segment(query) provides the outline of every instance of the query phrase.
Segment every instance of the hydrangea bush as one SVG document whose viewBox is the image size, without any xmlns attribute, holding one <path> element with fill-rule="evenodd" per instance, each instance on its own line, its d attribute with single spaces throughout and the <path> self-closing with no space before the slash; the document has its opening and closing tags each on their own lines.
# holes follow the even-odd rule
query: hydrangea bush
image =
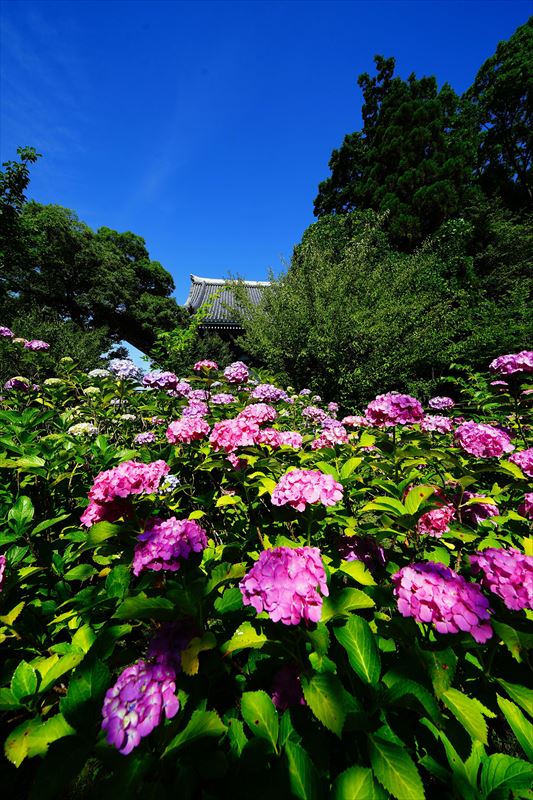
<svg viewBox="0 0 533 800">
<path fill-rule="evenodd" d="M 530 687 L 533 638 L 533 562 L 531 473 L 531 352 L 496 357 L 485 377 L 458 368 L 438 398 L 416 398 L 392 392 L 380 395 L 363 410 L 324 403 L 308 390 L 277 387 L 272 376 L 254 374 L 242 361 L 227 366 L 201 360 L 186 377 L 155 370 L 144 376 L 125 359 L 86 374 L 67 359 L 57 377 L 41 384 L 16 375 L 5 384 L 0 412 L 0 704 L 4 753 L 0 773 L 5 797 L 60 798 L 249 799 L 344 800 L 449 798 L 479 800 L 531 797 L 533 729 Z M 12 332 L 0 327 L 0 347 L 19 347 Z M 490 385 L 494 375 L 506 376 L 505 387 Z"/>
</svg>

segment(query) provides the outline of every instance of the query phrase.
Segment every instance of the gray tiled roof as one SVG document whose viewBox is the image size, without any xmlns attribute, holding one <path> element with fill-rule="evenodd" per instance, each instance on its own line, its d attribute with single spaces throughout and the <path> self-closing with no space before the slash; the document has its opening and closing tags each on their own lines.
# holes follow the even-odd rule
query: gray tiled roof
<svg viewBox="0 0 533 800">
<path fill-rule="evenodd" d="M 205 319 L 203 324 L 212 327 L 227 327 L 240 326 L 236 315 L 232 314 L 231 309 L 237 308 L 238 304 L 230 288 L 222 290 L 221 295 L 214 302 L 209 314 Z M 220 288 L 232 282 L 222 279 L 204 278 L 191 274 L 191 285 L 185 306 L 194 311 L 218 292 Z M 259 303 L 263 289 L 271 284 L 269 282 L 253 281 L 239 281 L 246 289 L 249 299 L 254 305 Z"/>
</svg>

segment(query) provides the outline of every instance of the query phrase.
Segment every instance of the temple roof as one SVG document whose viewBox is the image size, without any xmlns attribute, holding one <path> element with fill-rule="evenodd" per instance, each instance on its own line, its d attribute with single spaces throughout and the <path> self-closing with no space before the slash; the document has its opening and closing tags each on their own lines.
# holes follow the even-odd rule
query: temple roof
<svg viewBox="0 0 533 800">
<path fill-rule="evenodd" d="M 228 285 L 228 289 L 224 289 L 221 294 L 214 302 L 209 314 L 204 320 L 203 325 L 214 328 L 223 328 L 240 327 L 240 323 L 231 310 L 239 307 L 231 289 L 232 281 L 223 279 L 201 277 L 191 274 L 191 284 L 185 306 L 192 311 L 196 311 L 204 303 L 215 295 L 223 286 Z M 271 284 L 267 281 L 238 281 L 245 288 L 249 299 L 255 306 L 259 303 L 263 289 Z"/>
</svg>

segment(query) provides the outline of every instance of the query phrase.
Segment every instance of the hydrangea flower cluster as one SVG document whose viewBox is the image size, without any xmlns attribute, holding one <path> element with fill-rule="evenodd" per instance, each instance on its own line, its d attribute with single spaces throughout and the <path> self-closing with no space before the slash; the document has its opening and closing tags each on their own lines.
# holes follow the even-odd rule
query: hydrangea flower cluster
<svg viewBox="0 0 533 800">
<path fill-rule="evenodd" d="M 194 402 L 200 401 L 204 402 L 209 400 L 210 395 L 208 391 L 203 389 L 195 389 L 191 390 L 188 396 L 189 403 Z"/>
<path fill-rule="evenodd" d="M 491 517 L 499 515 L 499 510 L 497 505 L 493 503 L 476 502 L 470 505 L 465 505 L 469 501 L 477 498 L 481 500 L 487 498 L 483 495 L 467 491 L 463 491 L 462 496 L 457 496 L 456 501 L 456 505 L 460 502 L 461 520 L 475 526 Z"/>
<path fill-rule="evenodd" d="M 421 404 L 416 398 L 395 392 L 390 392 L 385 394 L 377 396 L 367 407 L 365 414 L 368 420 L 376 427 L 391 427 L 400 424 L 412 424 L 421 422 L 424 416 L 424 412 Z"/>
<path fill-rule="evenodd" d="M 122 359 L 114 358 L 109 363 L 109 368 L 116 377 L 123 380 L 129 379 L 136 380 L 140 378 L 141 372 L 130 359 Z"/>
<path fill-rule="evenodd" d="M 107 369 L 95 368 L 88 373 L 89 378 L 105 378 L 110 377 L 112 373 Z"/>
<path fill-rule="evenodd" d="M 291 447 L 295 449 L 301 449 L 303 442 L 302 435 L 295 431 L 279 431 L 279 436 L 280 444 L 283 446 Z"/>
<path fill-rule="evenodd" d="M 370 423 L 368 419 L 364 416 L 360 415 L 351 415 L 344 417 L 341 421 L 342 426 L 356 427 L 369 427 Z"/>
<path fill-rule="evenodd" d="M 454 571 L 440 563 L 429 562 L 409 565 L 393 575 L 394 593 L 397 598 L 399 612 L 405 617 L 413 617 L 417 622 L 432 623 L 439 634 L 462 632 L 469 632 L 477 643 L 483 643 L 492 637 L 493 633 L 490 622 L 489 601 L 483 594 L 479 586 L 468 582 Z"/>
<path fill-rule="evenodd" d="M 330 416 L 323 410 L 316 406 L 306 406 L 302 411 L 302 416 L 317 424 L 322 424 Z"/>
<path fill-rule="evenodd" d="M 468 421 L 461 424 L 456 430 L 454 435 L 457 443 L 469 454 L 479 458 L 489 458 L 494 457 L 498 458 L 515 449 L 511 442 L 510 438 L 505 432 L 500 429 L 487 424 Z"/>
<path fill-rule="evenodd" d="M 41 340 L 28 340 L 30 341 L 25 341 L 24 345 L 25 349 L 33 351 L 46 351 L 50 349 L 50 344 Z"/>
<path fill-rule="evenodd" d="M 320 435 L 312 442 L 311 447 L 313 450 L 325 448 L 332 448 L 339 444 L 345 444 L 349 441 L 346 429 L 341 425 L 338 424 L 334 427 L 324 429 Z"/>
<path fill-rule="evenodd" d="M 317 470 L 294 469 L 283 475 L 272 492 L 271 503 L 276 506 L 289 505 L 297 511 L 303 512 L 308 504 L 321 503 L 326 506 L 333 506 L 343 498 L 343 486 L 335 480 L 332 475 L 325 474 Z"/>
<path fill-rule="evenodd" d="M 501 355 L 492 361 L 489 366 L 490 371 L 502 375 L 512 375 L 518 373 L 529 373 L 533 372 L 533 351 L 525 350 L 515 354 Z"/>
<path fill-rule="evenodd" d="M 273 678 L 272 691 L 271 697 L 276 708 L 280 711 L 284 711 L 290 707 L 298 705 L 307 705 L 301 688 L 300 671 L 298 665 L 294 663 L 288 663 L 283 665 Z"/>
<path fill-rule="evenodd" d="M 455 406 L 455 402 L 452 398 L 445 396 L 435 396 L 437 397 L 430 398 L 428 402 L 429 407 L 435 410 L 444 410 L 453 408 Z"/>
<path fill-rule="evenodd" d="M 139 542 L 135 547 L 132 569 L 135 577 L 145 570 L 158 571 L 162 570 L 175 572 L 181 568 L 183 560 L 187 560 L 192 552 L 198 553 L 203 551 L 207 545 L 207 538 L 205 530 L 194 520 L 180 520 L 174 517 L 168 519 L 152 518 L 147 524 L 144 531 L 138 538 Z"/>
<path fill-rule="evenodd" d="M 253 390 L 250 396 L 254 399 L 268 403 L 275 402 L 282 400 L 287 401 L 289 398 L 287 393 L 283 390 L 271 384 L 258 384 Z"/>
<path fill-rule="evenodd" d="M 258 425 L 239 416 L 235 419 L 230 419 L 217 422 L 213 427 L 209 440 L 215 450 L 223 450 L 228 453 L 232 453 L 240 447 L 254 445 L 256 436 L 259 430 Z"/>
<path fill-rule="evenodd" d="M 521 469 L 523 473 L 529 477 L 533 477 L 533 448 L 529 448 L 515 453 L 509 457 L 509 461 L 517 465 Z"/>
<path fill-rule="evenodd" d="M 140 659 L 122 672 L 114 685 L 106 692 L 102 712 L 103 717 L 102 728 L 105 732 L 108 743 L 116 748 L 125 756 L 140 744 L 142 738 L 150 734 L 162 721 L 164 717 L 170 719 L 175 716 L 179 709 L 179 702 L 176 696 L 175 671 L 159 663 L 152 664 Z"/>
<path fill-rule="evenodd" d="M 125 422 L 132 422 L 136 420 L 136 416 L 134 414 L 128 413 L 124 413 L 119 416 L 119 419 Z"/>
<path fill-rule="evenodd" d="M 182 417 L 202 417 L 208 414 L 208 407 L 206 403 L 201 400 L 190 400 L 187 406 L 182 409 Z"/>
<path fill-rule="evenodd" d="M 385 567 L 387 560 L 384 549 L 380 546 L 375 538 L 371 536 L 360 536 L 354 535 L 350 536 L 344 535 L 339 542 L 339 553 L 343 559 L 349 562 L 356 561 L 361 561 L 371 572 L 375 572 L 376 569 Z"/>
<path fill-rule="evenodd" d="M 259 425 L 266 422 L 271 422 L 275 420 L 278 415 L 276 410 L 270 405 L 263 403 L 256 403 L 246 407 L 244 410 L 239 413 L 237 418 L 253 424 Z"/>
<path fill-rule="evenodd" d="M 258 613 L 266 611 L 274 622 L 280 621 L 286 625 L 297 625 L 303 619 L 315 622 L 320 622 L 323 601 L 318 589 L 325 597 L 329 594 L 325 573 L 319 549 L 311 547 L 290 548 L 286 547 L 277 547 L 262 552 L 258 560 L 245 576 L 239 585 L 243 598 L 244 605 L 252 605 Z"/>
<path fill-rule="evenodd" d="M 187 381 L 183 380 L 179 380 L 172 389 L 168 389 L 167 393 L 169 396 L 177 398 L 188 397 L 191 391 L 191 386 Z"/>
<path fill-rule="evenodd" d="M 522 516 L 529 519 L 533 519 L 533 492 L 525 494 L 524 502 L 518 507 L 518 513 Z"/>
<path fill-rule="evenodd" d="M 201 416 L 191 416 L 179 419 L 171 423 L 167 429 L 166 433 L 166 437 L 169 442 L 173 444 L 180 443 L 185 443 L 189 444 L 193 441 L 204 438 L 210 432 L 210 426 Z"/>
<path fill-rule="evenodd" d="M 156 441 L 156 437 L 155 433 L 151 432 L 141 432 L 135 436 L 134 440 L 134 444 L 139 445 L 145 445 L 152 444 Z"/>
<path fill-rule="evenodd" d="M 231 403 L 236 402 L 236 398 L 232 394 L 226 393 L 217 393 L 212 396 L 211 400 L 212 404 L 217 405 L 226 405 Z"/>
<path fill-rule="evenodd" d="M 339 407 L 338 403 L 334 402 L 330 402 L 327 406 L 328 412 L 331 414 L 335 414 L 339 411 Z"/>
<path fill-rule="evenodd" d="M 281 446 L 280 433 L 277 429 L 271 428 L 267 428 L 263 429 L 259 429 L 255 437 L 255 444 L 262 445 L 266 445 L 275 449 L 279 448 Z"/>
<path fill-rule="evenodd" d="M 8 327 L 4 326 L 0 326 L 0 335 L 1 337 L 12 338 L 14 337 L 14 333 Z"/>
<path fill-rule="evenodd" d="M 2 589 L 5 577 L 5 572 L 7 561 L 5 556 L 4 555 L 0 555 L 0 592 Z"/>
<path fill-rule="evenodd" d="M 481 582 L 483 586 L 502 599 L 506 607 L 511 610 L 533 609 L 533 557 L 525 555 L 516 549 L 507 549 L 489 548 L 470 556 L 473 574 L 481 573 Z"/>
<path fill-rule="evenodd" d="M 175 475 L 170 474 L 165 476 L 160 485 L 158 491 L 159 494 L 169 494 L 173 492 L 181 483 L 179 478 Z"/>
<path fill-rule="evenodd" d="M 155 388 L 163 390 L 175 389 L 175 388 L 179 381 L 177 376 L 173 373 L 169 371 L 154 370 L 145 374 L 143 378 L 143 385 L 151 388 Z"/>
<path fill-rule="evenodd" d="M 429 511 L 422 514 L 417 523 L 417 533 L 432 536 L 436 538 L 440 538 L 445 533 L 449 531 L 449 524 L 455 517 L 456 511 L 453 505 L 449 504 Z"/>
<path fill-rule="evenodd" d="M 158 490 L 161 480 L 169 471 L 169 467 L 162 459 L 148 464 L 134 461 L 126 461 L 113 468 L 100 473 L 95 479 L 89 493 L 90 503 L 81 518 L 81 523 L 88 527 L 96 522 L 104 520 L 113 521 L 128 511 L 128 505 L 120 501 L 132 495 L 141 494 L 151 494 Z"/>
<path fill-rule="evenodd" d="M 311 390 L 308 388 L 303 388 L 299 393 L 300 396 L 308 396 L 311 394 Z"/>
<path fill-rule="evenodd" d="M 219 369 L 218 365 L 215 361 L 207 359 L 203 359 L 195 363 L 193 369 L 196 371 L 200 371 L 204 370 L 206 371 L 217 370 Z"/>
<path fill-rule="evenodd" d="M 13 389 L 18 390 L 29 391 L 31 387 L 30 381 L 26 378 L 21 376 L 15 376 L 4 383 L 4 389 L 9 390 Z"/>
<path fill-rule="evenodd" d="M 68 428 L 68 434 L 75 436 L 96 436 L 98 433 L 98 428 L 94 424 L 85 422 L 81 422 L 73 425 Z"/>
<path fill-rule="evenodd" d="M 241 361 L 236 361 L 229 365 L 224 371 L 224 375 L 227 381 L 231 383 L 245 383 L 249 377 L 249 372 L 247 366 Z"/>
<path fill-rule="evenodd" d="M 453 428 L 453 424 L 450 418 L 440 415 L 428 415 L 426 414 L 420 424 L 421 430 L 425 432 L 436 432 L 445 434 L 451 432 Z"/>
</svg>

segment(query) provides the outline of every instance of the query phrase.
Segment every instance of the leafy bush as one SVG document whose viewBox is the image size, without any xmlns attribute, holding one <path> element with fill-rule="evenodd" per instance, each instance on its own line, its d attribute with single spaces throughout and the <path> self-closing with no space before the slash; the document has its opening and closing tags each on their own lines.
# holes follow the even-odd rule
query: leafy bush
<svg viewBox="0 0 533 800">
<path fill-rule="evenodd" d="M 201 364 L 187 383 L 168 373 L 151 374 L 139 385 L 123 361 L 113 366 L 123 377 L 99 371 L 88 374 L 65 361 L 58 376 L 35 389 L 23 382 L 4 390 L 0 443 L 0 582 L 0 705 L 5 733 L 2 785 L 7 796 L 37 799 L 94 797 L 207 798 L 386 798 L 527 798 L 533 775 L 531 705 L 528 690 L 532 628 L 532 550 L 527 518 L 532 514 L 527 478 L 533 470 L 527 444 L 531 353 L 499 364 L 494 388 L 482 376 L 462 371 L 448 389 L 456 402 L 433 398 L 429 416 L 415 399 L 397 395 L 378 397 L 365 414 L 335 421 L 336 409 L 305 393 L 296 396 L 247 376 L 244 364 L 223 373 Z"/>
</svg>

